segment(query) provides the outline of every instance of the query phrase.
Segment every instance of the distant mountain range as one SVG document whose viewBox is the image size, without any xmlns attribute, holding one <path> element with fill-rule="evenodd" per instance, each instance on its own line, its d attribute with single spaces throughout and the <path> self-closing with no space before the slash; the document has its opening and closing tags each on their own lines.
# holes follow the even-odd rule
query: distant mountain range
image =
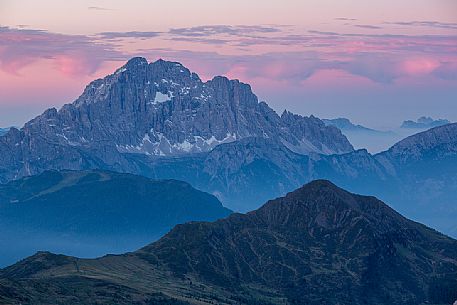
<svg viewBox="0 0 457 305">
<path fill-rule="evenodd" d="M 198 220 L 215 220 L 229 215 L 231 211 L 223 207 L 216 197 L 193 188 L 187 183 L 173 180 L 153 181 L 146 177 L 95 170 L 93 171 L 65 171 L 61 172 L 47 171 L 37 176 L 20 179 L 0 186 L 0 267 L 12 263 L 39 250 L 45 250 L 87 257 L 94 257 L 109 253 L 120 253 L 136 249 L 162 236 L 177 224 Z"/>
<path fill-rule="evenodd" d="M 318 176 L 328 178 L 350 190 L 362 193 L 371 193 L 388 202 L 403 214 L 414 219 L 425 223 L 455 237 L 457 233 L 455 229 L 455 220 L 457 216 L 457 199 L 455 195 L 457 191 L 457 124 L 454 123 L 434 128 L 409 137 L 392 146 L 389 150 L 373 155 L 362 150 L 339 156 L 331 156 L 322 158 L 316 167 L 325 169 L 319 172 Z"/>
<path fill-rule="evenodd" d="M 258 102 L 249 85 L 219 76 L 205 82 L 180 64 L 161 60 L 149 64 L 144 58 L 133 58 L 113 74 L 90 83 L 74 103 L 63 106 L 60 110 L 50 109 L 24 125 L 20 130 L 13 128 L 5 135 L 0 137 L 0 181 L 5 182 L 50 170 L 77 170 L 100 169 L 137 174 L 156 179 L 174 179 L 186 181 L 201 190 L 217 196 L 228 208 L 244 212 L 257 208 L 266 200 L 282 195 L 313 179 L 323 178 L 335 181 L 351 191 L 374 194 L 391 204 L 402 213 L 453 236 L 457 236 L 455 229 L 457 177 L 457 129 L 456 124 L 448 124 L 410 137 L 377 154 L 371 154 L 364 150 L 354 150 L 345 135 L 335 126 L 328 126 L 315 116 L 303 117 L 286 111 L 279 116 L 266 103 Z M 352 126 L 350 121 L 341 120 L 334 123 Z"/>
<path fill-rule="evenodd" d="M 92 304 L 167 304 L 291 304 L 350 304 L 354 305 L 371 304 L 385 305 L 398 304 L 452 304 L 457 298 L 457 241 L 415 222 L 408 220 L 375 198 L 352 194 L 339 188 L 326 180 L 312 182 L 284 197 L 269 201 L 259 209 L 247 214 L 233 214 L 227 218 L 213 222 L 195 222 L 177 226 L 160 240 L 137 251 L 121 255 L 110 255 L 97 259 L 83 259 L 41 252 L 0 271 L 0 304 Z"/>
<path fill-rule="evenodd" d="M 164 156 L 178 156 L 209 151 L 219 144 L 231 142 L 250 137 L 260 137 L 278 140 L 291 150 L 300 154 L 319 153 L 327 154 L 353 152 L 353 147 L 337 128 L 326 125 L 316 117 L 303 117 L 286 111 L 280 116 L 264 103 L 259 101 L 249 85 L 219 76 L 205 82 L 179 63 L 160 60 L 149 64 L 144 58 L 133 58 L 113 74 L 90 83 L 79 98 L 71 104 L 64 105 L 60 110 L 50 109 L 27 123 L 20 130 L 13 128 L 0 139 L 0 182 L 40 173 L 47 169 L 75 169 L 101 168 L 119 171 L 135 172 L 139 168 L 127 157 L 132 154 L 151 157 Z"/>
<path fill-rule="evenodd" d="M 345 118 L 338 118 L 334 119 L 322 119 L 323 122 L 328 126 L 334 126 L 338 128 L 344 132 L 346 131 L 353 132 L 368 132 L 384 134 L 384 133 L 388 133 L 390 132 L 381 131 L 365 127 L 361 125 L 352 123 L 349 119 Z"/>
<path fill-rule="evenodd" d="M 372 153 L 376 153 L 387 149 L 394 144 L 405 137 L 393 131 L 383 131 L 370 128 L 360 125 L 352 123 L 348 118 L 337 118 L 335 119 L 323 119 L 323 122 L 328 126 L 334 126 L 340 129 L 342 132 L 356 149 L 366 149 Z M 412 134 L 412 131 L 405 135 L 408 136 Z M 403 129 L 401 134 L 405 133 Z"/>
<path fill-rule="evenodd" d="M 450 123 L 450 121 L 445 119 L 439 119 L 435 120 L 430 117 L 427 117 L 423 116 L 416 120 L 418 121 L 407 120 L 402 123 L 401 128 L 412 128 L 423 129 L 427 129 L 440 126 L 445 125 Z"/>
<path fill-rule="evenodd" d="M 338 155 L 318 155 L 308 156 L 295 153 L 276 140 L 261 138 L 247 138 L 240 141 L 219 145 L 209 153 L 189 156 L 182 158 L 163 158 L 152 160 L 135 154 L 135 163 L 144 165 L 138 167 L 147 169 L 140 173 L 155 178 L 171 178 L 188 181 L 198 188 L 216 195 L 225 204 L 232 209 L 245 212 L 256 208 L 264 201 L 284 194 L 313 179 L 322 178 L 337 182 L 349 190 L 364 194 L 375 194 L 409 217 L 418 220 L 453 236 L 457 236 L 455 229 L 455 221 L 457 214 L 457 176 L 457 124 L 450 124 L 426 131 L 407 138 L 381 153 L 373 155 L 364 150 Z"/>
</svg>

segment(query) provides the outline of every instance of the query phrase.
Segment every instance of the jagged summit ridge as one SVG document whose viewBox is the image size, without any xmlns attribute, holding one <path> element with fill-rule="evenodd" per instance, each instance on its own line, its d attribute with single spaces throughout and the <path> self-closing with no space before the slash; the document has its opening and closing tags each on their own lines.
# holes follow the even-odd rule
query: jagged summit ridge
<svg viewBox="0 0 457 305">
<path fill-rule="evenodd" d="M 126 139 L 119 139 L 116 144 L 119 152 L 140 153 L 155 155 L 169 155 L 209 151 L 217 145 L 252 136 L 282 139 L 292 150 L 301 153 L 315 152 L 322 153 L 337 153 L 351 151 L 352 147 L 336 129 L 327 128 L 315 117 L 306 118 L 289 113 L 280 117 L 265 103 L 260 103 L 249 85 L 236 80 L 230 80 L 222 76 L 217 76 L 206 82 L 202 82 L 198 75 L 191 72 L 180 63 L 161 60 L 149 63 L 144 58 L 138 57 L 130 60 L 113 74 L 101 80 L 97 80 L 88 86 L 83 94 L 72 105 L 81 106 L 98 102 L 113 108 L 120 107 L 121 113 L 116 113 L 118 117 L 126 112 L 130 115 L 137 114 L 136 122 L 146 122 L 145 126 L 139 126 L 140 131 Z M 122 84 L 128 85 L 119 96 L 113 96 Z"/>
<path fill-rule="evenodd" d="M 302 154 L 316 153 L 331 154 L 353 151 L 353 147 L 337 128 L 327 126 L 318 118 L 298 116 L 288 112 L 280 116 L 265 103 L 259 101 L 248 84 L 220 76 L 204 82 L 194 73 L 179 63 L 162 60 L 148 63 L 145 58 L 135 57 L 113 73 L 103 78 L 91 82 L 73 103 L 65 105 L 59 110 L 52 108 L 30 121 L 20 130 L 13 130 L 0 139 L 0 152 L 5 152 L 0 160 L 0 170 L 3 180 L 39 173 L 46 169 L 78 169 L 101 168 L 133 172 L 138 172 L 137 165 L 128 160 L 127 155 L 136 154 L 147 156 L 174 156 L 207 152 L 220 144 L 251 137 L 261 137 L 279 140 L 294 152 Z"/>
</svg>

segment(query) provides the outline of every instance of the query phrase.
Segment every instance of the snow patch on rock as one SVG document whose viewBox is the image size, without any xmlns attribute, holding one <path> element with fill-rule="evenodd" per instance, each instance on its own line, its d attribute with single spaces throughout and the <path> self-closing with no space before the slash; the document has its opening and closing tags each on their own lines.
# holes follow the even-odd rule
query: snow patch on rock
<svg viewBox="0 0 457 305">
<path fill-rule="evenodd" d="M 133 153 L 151 155 L 162 156 L 192 153 L 199 153 L 209 151 L 220 144 L 236 141 L 237 137 L 235 133 L 227 133 L 225 137 L 221 139 L 217 139 L 214 135 L 208 138 L 200 136 L 193 136 L 181 142 L 173 143 L 162 133 L 151 130 L 151 133 L 146 133 L 138 145 L 117 145 L 117 150 L 122 153 Z"/>
<path fill-rule="evenodd" d="M 166 102 L 170 101 L 173 96 L 174 95 L 169 92 L 166 94 L 160 92 L 156 92 L 155 99 L 147 104 L 157 104 Z"/>
</svg>

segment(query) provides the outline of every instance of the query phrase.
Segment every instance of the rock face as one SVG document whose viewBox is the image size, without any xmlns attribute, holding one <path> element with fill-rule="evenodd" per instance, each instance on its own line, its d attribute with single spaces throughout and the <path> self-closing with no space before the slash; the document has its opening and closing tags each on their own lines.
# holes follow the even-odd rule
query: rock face
<svg viewBox="0 0 457 305">
<path fill-rule="evenodd" d="M 10 128 L 0 128 L 0 136 L 4 135 L 5 134 L 9 131 Z"/>
<path fill-rule="evenodd" d="M 139 176 L 97 170 L 93 171 L 47 171 L 37 176 L 24 178 L 0 186 L 0 247 L 2 254 L 0 258 L 0 266 L 5 266 L 45 248 L 55 252 L 88 257 L 94 257 L 109 253 L 121 253 L 134 250 L 159 238 L 177 224 L 199 220 L 214 220 L 228 216 L 232 212 L 223 207 L 216 197 L 192 188 L 188 183 L 172 180 L 155 181 Z"/>
<path fill-rule="evenodd" d="M 241 140 L 216 146 L 211 152 L 197 155 L 190 155 L 186 157 L 152 159 L 141 156 L 133 155 L 135 164 L 144 169 L 140 174 L 147 175 L 155 179 L 175 179 L 188 181 L 195 187 L 206 191 L 217 196 L 225 205 L 237 211 L 245 212 L 258 208 L 261 203 L 271 198 L 279 196 L 297 187 L 310 179 L 310 168 L 312 164 L 308 156 L 294 153 L 278 140 L 264 138 L 246 138 Z"/>
<path fill-rule="evenodd" d="M 457 153 L 457 123 L 449 124 L 422 132 L 409 137 L 397 143 L 386 152 L 379 155 L 381 155 L 392 160 L 398 160 L 398 162 L 405 164 L 412 161 L 417 161 L 425 157 L 430 158 L 441 158 L 452 155 Z"/>
<path fill-rule="evenodd" d="M 176 226 L 171 232 L 158 241 L 130 254 L 87 260 L 44 253 L 40 253 L 0 271 L 0 287 L 4 302 L 11 304 L 39 304 L 50 303 L 78 304 L 96 301 L 100 304 L 131 304 L 132 300 L 139 304 L 161 304 L 156 299 L 161 297 L 171 304 L 178 299 L 185 304 L 200 304 L 204 302 L 222 304 L 412 304 L 450 304 L 457 298 L 457 241 L 444 236 L 420 224 L 408 220 L 375 198 L 351 194 L 326 181 L 321 180 L 310 183 L 284 197 L 269 201 L 261 208 L 245 215 L 235 214 L 215 222 L 199 222 Z"/>
<path fill-rule="evenodd" d="M 282 142 L 293 151 L 303 154 L 314 153 L 343 153 L 353 151 L 352 146 L 336 127 L 327 126 L 315 117 L 303 117 L 286 112 L 280 117 L 264 102 L 259 102 L 249 85 L 219 76 L 203 83 L 199 77 L 178 63 L 159 60 L 150 64 L 143 58 L 133 58 L 113 74 L 90 83 L 79 98 L 71 104 L 63 106 L 60 110 L 50 109 L 26 124 L 21 130 L 13 129 L 0 139 L 0 179 L 4 181 L 42 172 L 47 169 L 74 169 L 105 168 L 135 173 L 137 167 L 126 159 L 126 154 L 139 154 L 151 156 L 175 156 L 209 151 L 219 144 L 251 137 L 272 138 Z"/>
</svg>

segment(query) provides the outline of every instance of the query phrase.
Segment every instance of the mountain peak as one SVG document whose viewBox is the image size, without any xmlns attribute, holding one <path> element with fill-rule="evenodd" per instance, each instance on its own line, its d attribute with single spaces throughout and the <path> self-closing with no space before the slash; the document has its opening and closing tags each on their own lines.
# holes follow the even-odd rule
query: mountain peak
<svg viewBox="0 0 457 305">
<path fill-rule="evenodd" d="M 385 204 L 374 197 L 357 195 L 340 188 L 328 180 L 315 180 L 288 194 L 286 196 L 271 200 L 258 210 L 252 213 L 257 215 L 267 223 L 276 226 L 287 226 L 309 230 L 311 228 L 335 229 L 344 226 L 352 226 L 352 222 L 356 219 L 362 220 L 376 234 L 380 234 L 386 230 L 391 230 L 403 222 L 403 217 Z"/>
<path fill-rule="evenodd" d="M 27 292 L 33 300 L 41 298 L 57 304 L 55 291 L 62 291 L 58 300 L 75 300 L 75 292 L 84 291 L 83 303 L 88 303 L 91 295 L 105 295 L 107 303 L 130 304 L 132 299 L 141 301 L 150 297 L 148 293 L 171 292 L 192 304 L 199 302 L 206 303 L 247 304 L 291 304 L 451 304 L 455 299 L 457 242 L 421 225 L 403 218 L 372 197 L 354 195 L 325 180 L 316 180 L 283 197 L 270 201 L 262 208 L 247 214 L 233 214 L 227 218 L 212 222 L 194 222 L 178 225 L 160 240 L 134 252 L 117 256 L 110 256 L 89 260 L 40 253 L 3 270 L 0 274 L 4 291 L 12 291 L 10 299 L 18 299 Z M 356 207 L 372 207 L 364 212 L 343 206 L 351 199 Z M 117 285 L 115 294 L 105 288 Z M 129 297 L 119 297 L 123 291 L 129 292 Z M 101 284 L 94 285 L 93 280 L 98 278 Z"/>
<path fill-rule="evenodd" d="M 297 204 L 301 205 L 310 203 L 314 203 L 321 200 L 328 201 L 329 204 L 333 204 L 336 197 L 341 198 L 345 201 L 353 202 L 352 197 L 354 195 L 340 188 L 328 180 L 322 179 L 318 179 L 310 182 L 278 199 L 280 200 L 286 201 L 292 204 Z"/>
<path fill-rule="evenodd" d="M 125 65 L 127 67 L 134 66 L 147 65 L 148 63 L 147 59 L 143 57 L 134 57 L 130 59 L 129 59 Z"/>
<path fill-rule="evenodd" d="M 280 116 L 265 103 L 259 103 L 249 84 L 219 76 L 205 82 L 178 62 L 166 61 L 162 59 L 149 63 L 144 57 L 134 57 L 114 73 L 90 83 L 79 98 L 59 110 L 51 109 L 26 124 L 20 138 L 11 136 L 0 149 L 0 153 L 14 155 L 6 160 L 7 165 L 0 162 L 0 168 L 12 168 L 8 178 L 36 174 L 45 170 L 37 164 L 48 164 L 42 157 L 49 158 L 49 168 L 66 169 L 83 169 L 99 167 L 107 168 L 131 172 L 140 167 L 129 156 L 173 156 L 208 152 L 218 145 L 250 137 L 275 138 L 293 152 L 306 155 L 311 153 L 332 154 L 345 153 L 354 149 L 344 135 L 337 128 L 327 126 L 317 118 L 290 114 L 285 118 Z M 42 159 L 38 162 L 19 158 L 34 158 L 23 150 L 33 150 Z M 55 154 L 64 156 L 55 161 Z"/>
<path fill-rule="evenodd" d="M 294 115 L 294 114 L 286 109 L 285 108 L 281 115 L 282 120 L 283 119 L 291 116 L 292 118 Z"/>
<path fill-rule="evenodd" d="M 145 69 L 148 65 L 148 61 L 143 57 L 134 57 L 130 59 L 129 59 L 126 63 L 115 71 L 114 75 L 119 75 L 126 71 L 130 72 L 135 71 L 142 68 Z M 103 87 L 102 84 L 104 85 L 105 83 L 104 79 L 98 79 L 90 83 L 88 87 L 94 87 L 94 86 L 99 89 Z"/>
<path fill-rule="evenodd" d="M 317 179 L 319 180 L 314 180 L 304 185 L 291 193 L 287 194 L 285 198 L 298 199 L 305 201 L 316 201 L 323 200 L 331 204 L 335 203 L 337 199 L 344 203 L 348 206 L 352 208 L 359 208 L 353 205 L 354 201 L 355 202 L 354 198 L 360 196 L 349 192 L 339 187 L 330 181 L 325 179 Z"/>
<path fill-rule="evenodd" d="M 151 62 L 150 61 L 150 65 L 155 66 L 163 66 L 176 67 L 180 69 L 184 69 L 188 70 L 183 64 L 179 62 L 166 60 L 161 58 L 158 59 L 158 60 Z"/>
<path fill-rule="evenodd" d="M 284 197 L 296 198 L 301 197 L 305 194 L 307 195 L 311 194 L 320 196 L 324 194 L 335 194 L 348 193 L 348 192 L 340 188 L 334 184 L 330 181 L 325 179 L 317 179 L 305 184 L 301 187 L 289 193 Z"/>
<path fill-rule="evenodd" d="M 342 190 L 329 180 L 325 179 L 316 179 L 304 185 L 301 189 L 312 188 L 326 188 L 334 190 Z"/>
<path fill-rule="evenodd" d="M 168 61 L 161 58 L 155 61 L 149 63 L 146 58 L 142 57 L 133 57 L 126 62 L 123 66 L 115 72 L 123 72 L 131 70 L 135 71 L 139 69 L 144 72 L 151 71 L 152 69 L 153 73 L 157 73 L 153 71 L 160 71 L 164 70 L 165 72 L 169 73 L 173 70 L 179 70 L 179 72 L 189 72 L 186 75 L 190 73 L 188 69 L 184 67 L 181 63 L 172 61 Z M 146 77 L 150 79 L 151 75 L 144 75 Z"/>
</svg>

